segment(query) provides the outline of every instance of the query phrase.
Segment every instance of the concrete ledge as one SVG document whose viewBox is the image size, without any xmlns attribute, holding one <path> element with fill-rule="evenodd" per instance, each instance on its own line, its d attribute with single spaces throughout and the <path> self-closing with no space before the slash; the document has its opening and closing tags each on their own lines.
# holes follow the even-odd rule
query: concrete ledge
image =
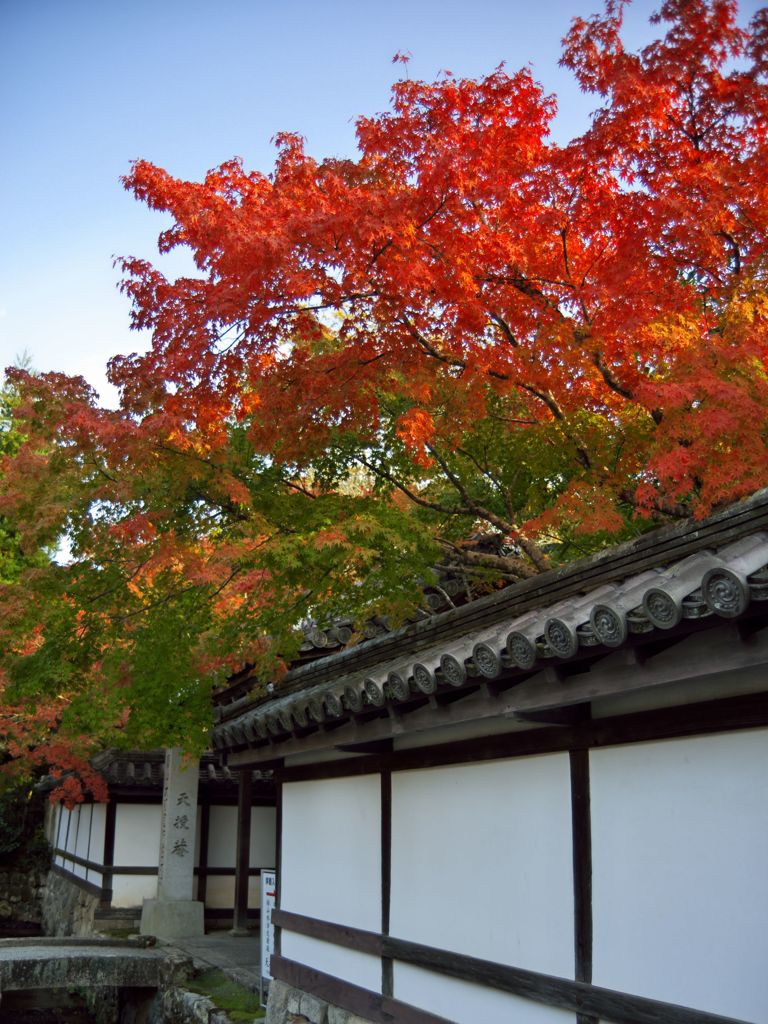
<svg viewBox="0 0 768 1024">
<path fill-rule="evenodd" d="M 205 935 L 204 912 L 203 902 L 191 900 L 172 900 L 144 899 L 140 928 L 141 935 L 153 935 L 164 940 L 178 938 L 198 937 Z"/>
<path fill-rule="evenodd" d="M 169 984 L 180 984 L 188 975 L 192 966 L 190 961 L 152 949 L 84 945 L 80 948 L 62 945 L 46 946 L 42 945 L 13 948 L 4 947 L 0 952 L 0 992 L 81 987 L 111 988 L 124 986 L 135 987 L 162 988 Z"/>
</svg>

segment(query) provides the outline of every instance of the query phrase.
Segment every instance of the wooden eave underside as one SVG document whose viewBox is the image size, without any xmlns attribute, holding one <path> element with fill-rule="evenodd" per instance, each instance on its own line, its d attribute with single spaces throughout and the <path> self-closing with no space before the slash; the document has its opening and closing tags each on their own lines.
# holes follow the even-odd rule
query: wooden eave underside
<svg viewBox="0 0 768 1024">
<path fill-rule="evenodd" d="M 401 630 L 397 652 L 381 652 L 368 672 L 337 655 L 317 664 L 323 672 L 305 677 L 303 688 L 283 687 L 271 697 L 224 710 L 212 732 L 212 745 L 226 756 L 232 767 L 265 766 L 291 756 L 324 752 L 353 753 L 404 737 L 431 732 L 485 724 L 489 730 L 551 724 L 567 725 L 591 715 L 607 698 L 731 674 L 768 664 L 765 630 L 768 619 L 768 531 L 762 528 L 768 513 L 768 491 L 741 507 L 683 534 L 668 531 L 663 545 L 657 540 L 652 564 L 631 545 L 631 563 L 625 550 L 570 569 L 569 575 L 551 574 L 546 600 L 523 610 L 518 606 L 482 629 L 471 630 L 465 608 L 452 616 L 453 632 L 444 639 L 417 645 L 410 630 Z M 607 561 L 621 565 L 621 575 L 608 582 L 594 574 Z M 577 592 L 554 600 L 555 592 L 565 577 Z M 697 700 L 696 695 L 682 695 L 678 685 L 676 699 Z"/>
<path fill-rule="evenodd" d="M 553 605 L 602 586 L 616 583 L 662 565 L 678 562 L 695 553 L 720 548 L 751 534 L 768 530 L 768 488 L 693 526 L 690 521 L 659 530 L 580 562 L 569 564 L 536 576 L 456 609 L 441 613 L 391 633 L 290 670 L 280 683 L 280 695 L 296 693 L 346 675 L 360 673 L 383 663 L 395 660 L 405 647 L 416 656 L 421 650 L 437 645 L 446 645 L 467 634 L 484 632 L 499 624 L 545 606 Z M 239 717 L 245 709 L 263 702 L 246 696 L 216 707 L 217 720 L 222 723 Z M 237 692 L 245 685 L 239 680 Z"/>
<path fill-rule="evenodd" d="M 531 730 L 549 726 L 565 729 L 591 718 L 591 704 L 605 698 L 649 692 L 677 684 L 710 682 L 716 685 L 712 695 L 747 694 L 760 687 L 768 693 L 768 680 L 755 684 L 756 671 L 768 667 L 768 607 L 762 605 L 736 623 L 697 623 L 695 627 L 613 652 L 604 652 L 557 669 L 549 667 L 527 675 L 490 681 L 472 680 L 460 690 L 349 716 L 332 723 L 313 726 L 282 737 L 273 737 L 252 745 L 241 744 L 227 752 L 227 762 L 233 769 L 249 766 L 276 767 L 296 755 L 320 754 L 327 751 L 374 756 L 405 736 L 431 743 L 429 734 L 448 727 L 487 726 L 494 720 L 508 720 L 511 729 L 526 726 Z M 768 696 L 759 692 L 755 699 L 768 707 Z"/>
</svg>

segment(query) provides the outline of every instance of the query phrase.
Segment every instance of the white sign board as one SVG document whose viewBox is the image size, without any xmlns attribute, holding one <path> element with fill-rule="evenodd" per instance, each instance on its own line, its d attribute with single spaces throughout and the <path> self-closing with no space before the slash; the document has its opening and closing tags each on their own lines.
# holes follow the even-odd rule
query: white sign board
<svg viewBox="0 0 768 1024">
<path fill-rule="evenodd" d="M 261 945 L 261 979 L 268 981 L 272 980 L 270 969 L 271 956 L 274 951 L 274 926 L 272 922 L 272 913 L 275 907 L 276 899 L 276 872 L 272 870 L 261 870 L 261 877 L 260 927 Z"/>
</svg>

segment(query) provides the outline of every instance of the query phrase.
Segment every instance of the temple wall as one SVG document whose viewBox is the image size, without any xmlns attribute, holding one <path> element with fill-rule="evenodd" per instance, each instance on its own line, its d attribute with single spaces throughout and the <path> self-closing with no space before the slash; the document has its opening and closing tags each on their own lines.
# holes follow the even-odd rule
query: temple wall
<svg viewBox="0 0 768 1024">
<path fill-rule="evenodd" d="M 281 907 L 317 918 L 378 932 L 381 925 L 381 849 L 380 782 L 378 775 L 285 785 L 283 793 L 283 833 Z M 381 990 L 381 971 L 379 958 L 304 936 L 285 932 L 282 941 L 282 955 L 303 962 L 310 962 L 320 970 L 361 986 Z"/>
<path fill-rule="evenodd" d="M 750 1021 L 768 1020 L 768 985 L 756 986 L 755 979 L 764 978 L 768 947 L 765 935 L 768 893 L 768 729 L 661 741 L 592 751 L 590 756 L 593 839 L 594 984 L 611 988 L 651 994 L 656 998 Z"/>
</svg>

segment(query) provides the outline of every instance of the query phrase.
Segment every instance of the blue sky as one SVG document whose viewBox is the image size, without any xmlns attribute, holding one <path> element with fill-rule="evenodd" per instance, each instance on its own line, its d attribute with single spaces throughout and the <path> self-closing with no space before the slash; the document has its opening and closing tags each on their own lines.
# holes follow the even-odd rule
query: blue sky
<svg viewBox="0 0 768 1024">
<path fill-rule="evenodd" d="M 411 51 L 410 76 L 432 80 L 444 68 L 460 76 L 480 76 L 504 61 L 512 70 L 530 62 L 537 78 L 560 99 L 556 132 L 563 140 L 586 126 L 591 101 L 579 94 L 569 73 L 557 67 L 561 40 L 574 14 L 588 15 L 600 7 L 599 0 L 463 0 L 391 0 L 388 4 L 363 0 L 130 0 L 0 0 L 0 368 L 27 349 L 36 368 L 83 374 L 111 405 L 116 396 L 105 384 L 104 367 L 109 355 L 143 348 L 148 340 L 128 330 L 128 301 L 117 292 L 113 254 L 154 258 L 156 238 L 165 221 L 125 194 L 118 180 L 135 157 L 148 158 L 178 176 L 194 178 L 236 154 L 249 166 L 268 172 L 275 154 L 269 140 L 281 129 L 304 134 L 309 151 L 317 156 L 354 154 L 354 117 L 385 109 L 398 68 L 390 62 L 395 51 Z M 628 39 L 636 44 L 651 38 L 646 19 L 658 4 L 637 0 L 628 17 Z M 756 3 L 741 7 L 747 15 Z"/>
</svg>

